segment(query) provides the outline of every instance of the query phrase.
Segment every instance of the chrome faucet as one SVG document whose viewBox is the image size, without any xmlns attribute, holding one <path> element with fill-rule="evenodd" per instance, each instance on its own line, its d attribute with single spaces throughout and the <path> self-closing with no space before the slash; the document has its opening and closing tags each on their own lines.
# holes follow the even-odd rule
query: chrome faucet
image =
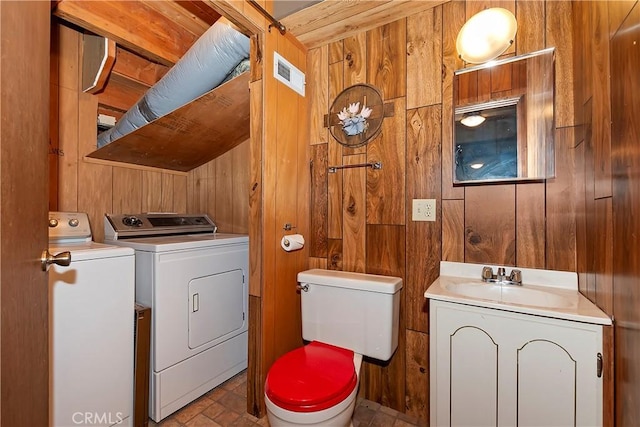
<svg viewBox="0 0 640 427">
<path fill-rule="evenodd" d="M 522 286 L 522 273 L 521 271 L 517 269 L 513 269 L 510 274 L 509 279 L 509 281 L 513 282 L 518 285 Z"/>
<path fill-rule="evenodd" d="M 501 285 L 515 285 L 522 286 L 522 272 L 517 269 L 513 269 L 507 278 L 505 268 L 499 267 L 496 274 L 494 276 L 492 267 L 484 266 L 482 272 L 482 281 L 489 283 L 497 283 Z"/>
</svg>

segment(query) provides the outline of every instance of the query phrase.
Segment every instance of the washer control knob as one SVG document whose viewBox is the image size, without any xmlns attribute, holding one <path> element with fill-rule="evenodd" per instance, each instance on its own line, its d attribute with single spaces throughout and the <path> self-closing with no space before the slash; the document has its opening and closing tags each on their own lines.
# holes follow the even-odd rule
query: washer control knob
<svg viewBox="0 0 640 427">
<path fill-rule="evenodd" d="M 49 227 L 52 228 L 56 227 L 58 224 L 58 220 L 54 218 L 50 218 L 49 221 Z"/>
<path fill-rule="evenodd" d="M 79 224 L 79 220 L 77 218 L 73 218 L 68 221 L 69 226 L 73 227 L 77 227 Z"/>
</svg>

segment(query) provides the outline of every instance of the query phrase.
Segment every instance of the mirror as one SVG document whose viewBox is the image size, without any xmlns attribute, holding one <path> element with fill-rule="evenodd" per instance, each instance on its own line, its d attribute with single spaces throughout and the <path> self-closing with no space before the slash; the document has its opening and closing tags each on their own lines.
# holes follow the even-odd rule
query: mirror
<svg viewBox="0 0 640 427">
<path fill-rule="evenodd" d="M 509 181 L 540 180 L 555 177 L 555 158 L 553 137 L 554 121 L 554 48 L 489 63 L 456 71 L 454 75 L 454 142 L 453 146 L 454 184 L 462 184 Z"/>
</svg>

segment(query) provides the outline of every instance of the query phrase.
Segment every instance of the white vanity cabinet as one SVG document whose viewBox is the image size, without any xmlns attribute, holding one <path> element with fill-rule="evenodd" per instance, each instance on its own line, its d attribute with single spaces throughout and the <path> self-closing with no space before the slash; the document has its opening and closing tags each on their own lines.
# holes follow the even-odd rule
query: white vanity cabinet
<svg viewBox="0 0 640 427">
<path fill-rule="evenodd" d="M 513 312 L 446 301 L 430 299 L 431 426 L 602 426 L 602 379 L 601 375 L 602 325 Z"/>
</svg>

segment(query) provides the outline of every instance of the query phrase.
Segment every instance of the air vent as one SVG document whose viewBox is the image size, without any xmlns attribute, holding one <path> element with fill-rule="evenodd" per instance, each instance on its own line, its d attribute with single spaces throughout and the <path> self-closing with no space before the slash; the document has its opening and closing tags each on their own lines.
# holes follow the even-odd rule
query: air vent
<svg viewBox="0 0 640 427">
<path fill-rule="evenodd" d="M 274 77 L 289 87 L 302 96 L 305 96 L 305 75 L 298 69 L 276 52 L 274 52 Z"/>
<path fill-rule="evenodd" d="M 115 126 L 116 121 L 115 117 L 103 114 L 98 114 L 97 123 L 98 134 L 111 128 Z"/>
</svg>

